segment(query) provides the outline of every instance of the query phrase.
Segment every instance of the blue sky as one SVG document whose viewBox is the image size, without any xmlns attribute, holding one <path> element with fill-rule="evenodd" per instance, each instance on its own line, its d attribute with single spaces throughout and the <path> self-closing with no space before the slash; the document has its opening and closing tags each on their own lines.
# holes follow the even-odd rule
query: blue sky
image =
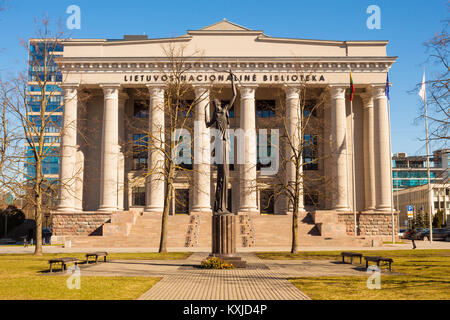
<svg viewBox="0 0 450 320">
<path fill-rule="evenodd" d="M 409 93 L 422 78 L 422 67 L 427 67 L 427 79 L 435 66 L 426 63 L 427 53 L 423 44 L 442 28 L 442 21 L 448 14 L 445 0 L 412 1 L 402 0 L 389 1 L 375 0 L 368 1 L 362 0 L 271 1 L 259 0 L 222 1 L 212 0 L 173 1 L 133 0 L 123 1 L 89 0 L 43 0 L 39 1 L 21 0 L 7 0 L 9 9 L 0 13 L 0 73 L 9 74 L 25 69 L 27 54 L 20 44 L 20 39 L 26 39 L 35 35 L 34 18 L 47 13 L 53 21 L 61 20 L 63 27 L 68 16 L 66 9 L 69 5 L 76 4 L 81 8 L 81 30 L 68 30 L 73 38 L 120 38 L 125 34 L 147 34 L 150 38 L 182 35 L 189 29 L 198 29 L 226 18 L 228 20 L 252 29 L 262 30 L 270 36 L 335 40 L 389 40 L 388 55 L 400 57 L 391 69 L 389 76 L 392 83 L 391 94 L 392 151 L 413 154 L 425 154 L 425 143 L 418 139 L 425 137 L 423 121 L 414 125 L 414 119 L 419 115 L 420 99 L 416 93 Z M 366 12 L 368 5 L 378 5 L 381 10 L 381 30 L 369 30 L 366 25 L 366 21 L 369 16 Z"/>
</svg>

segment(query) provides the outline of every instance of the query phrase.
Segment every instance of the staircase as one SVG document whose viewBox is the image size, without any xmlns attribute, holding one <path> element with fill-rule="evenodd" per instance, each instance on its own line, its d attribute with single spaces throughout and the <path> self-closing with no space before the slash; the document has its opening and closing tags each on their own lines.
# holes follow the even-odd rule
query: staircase
<svg viewBox="0 0 450 320">
<path fill-rule="evenodd" d="M 150 214 L 131 211 L 112 213 L 110 222 L 106 223 L 102 226 L 102 234 L 98 236 L 66 236 L 66 240 L 71 240 L 72 247 L 89 247 L 93 248 L 120 247 L 133 248 L 137 247 L 148 248 L 159 248 L 162 214 Z M 290 246 L 292 241 L 292 215 L 244 215 L 236 216 L 237 247 L 275 247 Z M 305 212 L 300 214 L 298 222 L 298 236 L 299 246 L 337 246 L 364 245 L 368 240 L 361 237 L 346 236 L 345 227 L 333 220 L 325 219 L 318 214 Z M 184 215 L 184 214 L 168 216 L 167 227 L 167 247 L 182 247 L 191 248 L 196 247 L 207 248 L 211 247 L 211 230 L 212 216 L 203 214 Z"/>
</svg>

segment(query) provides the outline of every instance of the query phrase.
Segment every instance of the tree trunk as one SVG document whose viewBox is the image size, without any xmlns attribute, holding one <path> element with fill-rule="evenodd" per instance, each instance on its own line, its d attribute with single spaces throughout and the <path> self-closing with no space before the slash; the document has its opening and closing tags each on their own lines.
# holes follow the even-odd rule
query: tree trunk
<svg viewBox="0 0 450 320">
<path fill-rule="evenodd" d="M 172 166 L 173 165 L 169 164 L 169 168 L 168 173 L 169 171 L 167 182 L 167 188 L 164 201 L 164 207 L 162 216 L 161 229 L 161 236 L 160 240 L 159 253 L 163 253 L 167 252 L 167 235 L 168 223 L 167 225 L 170 206 L 171 195 L 173 183 L 172 182 L 172 177 L 173 173 L 172 170 Z"/>
<path fill-rule="evenodd" d="M 42 205 L 41 174 L 41 164 L 39 160 L 36 163 L 36 177 L 35 184 L 36 182 L 35 189 L 35 217 L 36 231 L 35 233 L 36 237 L 35 250 L 34 255 L 38 255 L 38 256 L 42 255 Z"/>
</svg>

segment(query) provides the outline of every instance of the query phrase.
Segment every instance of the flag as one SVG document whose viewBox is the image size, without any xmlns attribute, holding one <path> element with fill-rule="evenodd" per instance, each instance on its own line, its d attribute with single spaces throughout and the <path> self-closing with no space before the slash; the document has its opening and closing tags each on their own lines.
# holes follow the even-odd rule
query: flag
<svg viewBox="0 0 450 320">
<path fill-rule="evenodd" d="M 351 71 L 350 74 L 350 101 L 353 101 L 354 91 L 355 90 L 354 86 Z"/>
<path fill-rule="evenodd" d="M 420 91 L 419 91 L 418 95 L 421 97 L 422 101 L 425 101 L 426 99 L 426 93 L 425 76 L 425 70 L 424 70 L 422 82 Z"/>
<path fill-rule="evenodd" d="M 385 90 L 385 94 L 388 100 L 390 100 L 389 91 L 389 81 L 388 72 L 387 74 L 386 83 Z"/>
</svg>

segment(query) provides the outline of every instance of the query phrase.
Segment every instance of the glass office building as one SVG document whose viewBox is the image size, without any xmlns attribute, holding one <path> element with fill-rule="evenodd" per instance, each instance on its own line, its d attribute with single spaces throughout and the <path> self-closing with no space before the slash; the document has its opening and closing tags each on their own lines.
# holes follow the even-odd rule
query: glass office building
<svg viewBox="0 0 450 320">
<path fill-rule="evenodd" d="M 42 115 L 47 117 L 44 132 L 44 144 L 45 152 L 48 156 L 44 158 L 42 170 L 45 178 L 50 182 L 57 180 L 59 174 L 60 134 L 60 130 L 62 123 L 62 97 L 60 85 L 62 81 L 62 74 L 52 58 L 63 55 L 63 45 L 52 43 L 47 40 L 31 39 L 29 43 L 28 65 L 27 98 L 28 108 L 30 112 L 29 118 L 36 126 L 38 132 L 42 123 Z M 26 155 L 28 159 L 25 165 L 26 170 L 25 173 L 27 178 L 33 178 L 36 174 L 36 170 L 33 164 L 33 151 L 30 146 L 26 146 Z M 41 114 L 41 104 L 44 93 L 47 101 L 45 112 Z M 32 138 L 37 142 L 38 137 L 37 135 Z"/>
</svg>

